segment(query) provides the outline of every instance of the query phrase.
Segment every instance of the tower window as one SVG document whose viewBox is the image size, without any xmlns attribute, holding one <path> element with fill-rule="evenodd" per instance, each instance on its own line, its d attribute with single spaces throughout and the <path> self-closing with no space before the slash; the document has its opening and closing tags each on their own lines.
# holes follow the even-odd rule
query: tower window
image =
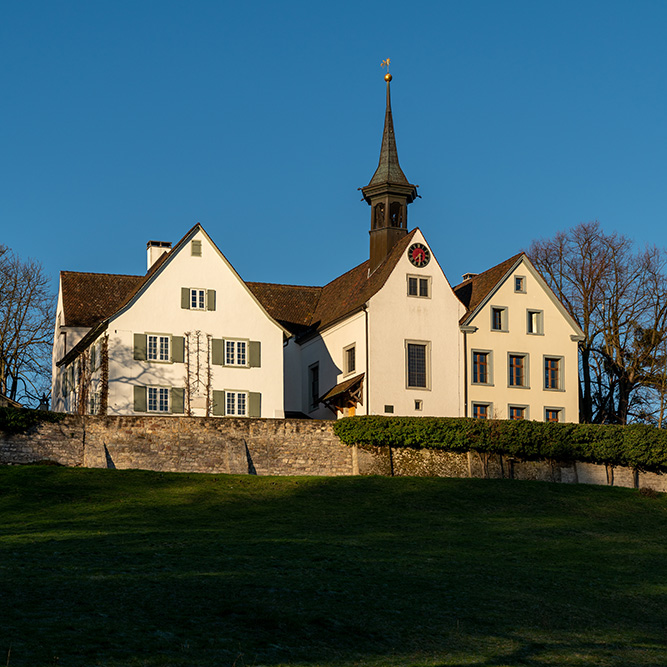
<svg viewBox="0 0 667 667">
<path fill-rule="evenodd" d="M 374 210 L 373 228 L 376 229 L 384 227 L 384 214 L 385 206 L 383 202 L 382 202 L 375 205 Z"/>
<path fill-rule="evenodd" d="M 392 202 L 390 205 L 390 225 L 393 227 L 403 227 L 403 206 L 398 202 Z"/>
</svg>

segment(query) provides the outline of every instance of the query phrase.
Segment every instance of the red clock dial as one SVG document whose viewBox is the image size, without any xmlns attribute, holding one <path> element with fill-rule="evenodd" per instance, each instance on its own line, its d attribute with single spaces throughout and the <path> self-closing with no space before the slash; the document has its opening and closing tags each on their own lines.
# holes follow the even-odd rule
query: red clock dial
<svg viewBox="0 0 667 667">
<path fill-rule="evenodd" d="M 408 250 L 408 259 L 414 266 L 423 267 L 429 263 L 430 259 L 430 252 L 422 243 L 415 243 L 410 246 Z"/>
</svg>

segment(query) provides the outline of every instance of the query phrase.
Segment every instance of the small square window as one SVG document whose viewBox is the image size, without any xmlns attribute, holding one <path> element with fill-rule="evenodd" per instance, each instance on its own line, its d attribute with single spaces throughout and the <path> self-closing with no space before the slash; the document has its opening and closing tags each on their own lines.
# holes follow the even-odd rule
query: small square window
<svg viewBox="0 0 667 667">
<path fill-rule="evenodd" d="M 489 419 L 489 405 L 480 403 L 473 403 L 473 418 L 478 419 Z"/>
<path fill-rule="evenodd" d="M 426 298 L 430 298 L 430 277 L 409 276 L 407 277 L 408 291 L 408 295 L 417 297 Z"/>
<path fill-rule="evenodd" d="M 524 276 L 514 276 L 514 291 L 517 293 L 526 293 L 526 280 Z"/>
<path fill-rule="evenodd" d="M 561 421 L 561 410 L 554 408 L 545 408 L 545 422 L 552 422 L 556 423 Z"/>
<path fill-rule="evenodd" d="M 525 413 L 526 409 L 522 406 L 509 406 L 509 420 L 521 420 L 525 419 Z"/>
<path fill-rule="evenodd" d="M 394 413 L 394 406 L 392 405 L 385 405 L 384 408 L 384 412 L 390 414 Z"/>
</svg>

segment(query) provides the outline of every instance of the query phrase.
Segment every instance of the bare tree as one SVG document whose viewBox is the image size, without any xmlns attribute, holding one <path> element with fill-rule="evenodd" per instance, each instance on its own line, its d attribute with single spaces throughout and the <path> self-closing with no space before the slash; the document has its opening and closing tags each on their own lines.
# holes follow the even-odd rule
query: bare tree
<svg viewBox="0 0 667 667">
<path fill-rule="evenodd" d="M 53 331 L 55 298 L 50 289 L 49 280 L 40 263 L 33 260 L 22 260 L 7 247 L 0 245 L 0 391 L 14 400 L 36 403 L 50 394 L 50 359 Z"/>
<path fill-rule="evenodd" d="M 645 419 L 648 406 L 654 405 L 664 368 L 665 356 L 661 351 L 667 329 L 667 277 L 664 251 L 652 246 L 638 252 L 631 240 L 621 235 L 604 233 L 598 222 L 581 224 L 565 232 L 560 232 L 552 239 L 534 241 L 527 252 L 554 291 L 582 328 L 584 339 L 580 344 L 580 420 L 586 422 L 626 423 L 630 417 Z"/>
</svg>

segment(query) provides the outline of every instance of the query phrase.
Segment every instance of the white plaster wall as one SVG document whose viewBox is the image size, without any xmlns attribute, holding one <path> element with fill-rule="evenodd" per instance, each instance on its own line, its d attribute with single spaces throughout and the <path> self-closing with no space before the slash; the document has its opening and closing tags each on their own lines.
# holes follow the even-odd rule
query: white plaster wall
<svg viewBox="0 0 667 667">
<path fill-rule="evenodd" d="M 370 347 L 369 374 L 370 414 L 385 414 L 385 405 L 394 405 L 394 415 L 417 416 L 461 416 L 463 412 L 463 396 L 461 338 L 458 322 L 464 310 L 431 251 L 431 260 L 425 268 L 414 267 L 404 253 L 382 289 L 371 298 L 369 304 L 369 327 Z M 430 342 L 430 389 L 407 388 L 406 340 Z M 431 296 L 427 298 L 407 296 L 407 275 L 431 278 Z M 418 229 L 412 241 L 428 245 Z M 423 409 L 419 412 L 415 408 L 415 399 L 423 401 Z"/>
<path fill-rule="evenodd" d="M 554 302 L 548 289 L 544 287 L 531 265 L 524 259 L 469 324 L 478 328 L 477 332 L 468 335 L 469 416 L 472 416 L 472 402 L 493 402 L 493 416 L 497 418 L 508 418 L 508 404 L 528 406 L 527 419 L 543 421 L 545 407 L 559 408 L 563 410 L 563 421 L 578 422 L 578 354 L 577 343 L 572 341 L 570 337 L 579 333 L 567 320 Z M 472 385 L 472 353 L 474 349 L 493 351 L 493 386 Z M 508 356 L 509 352 L 529 354 L 529 388 L 509 387 L 509 363 Z M 562 356 L 563 390 L 544 390 L 544 356 Z M 491 308 L 495 306 L 508 308 L 508 332 L 491 330 Z M 543 335 L 527 334 L 527 310 L 543 310 Z M 526 276 L 526 293 L 515 293 L 514 288 L 514 276 Z"/>
<path fill-rule="evenodd" d="M 235 338 L 261 342 L 261 367 L 255 368 L 212 366 L 212 389 L 261 392 L 261 417 L 283 417 L 283 330 L 265 312 L 202 230 L 198 230 L 162 268 L 155 279 L 126 310 L 111 319 L 109 326 L 109 414 L 133 414 L 133 385 L 185 387 L 186 364 L 133 360 L 133 333 L 153 333 L 183 336 L 188 332 L 201 332 L 202 348 L 200 354 L 201 396 L 193 396 L 194 416 L 205 415 L 206 334 L 216 338 Z M 183 287 L 216 290 L 216 311 L 181 309 L 181 291 Z M 201 240 L 202 257 L 191 256 L 191 240 Z"/>
<path fill-rule="evenodd" d="M 301 363 L 300 367 L 301 393 L 301 411 L 313 418 L 322 419 L 336 419 L 334 412 L 321 405 L 315 410 L 310 409 L 309 401 L 310 397 L 309 368 L 313 363 L 319 363 L 319 377 L 320 395 L 323 395 L 337 384 L 366 371 L 365 315 L 363 311 L 354 314 L 342 322 L 334 325 L 301 345 Z M 355 372 L 344 374 L 343 349 L 352 344 L 356 345 L 356 355 Z M 366 404 L 366 392 L 364 387 L 364 404 L 357 407 L 356 415 L 367 414 Z"/>
</svg>

